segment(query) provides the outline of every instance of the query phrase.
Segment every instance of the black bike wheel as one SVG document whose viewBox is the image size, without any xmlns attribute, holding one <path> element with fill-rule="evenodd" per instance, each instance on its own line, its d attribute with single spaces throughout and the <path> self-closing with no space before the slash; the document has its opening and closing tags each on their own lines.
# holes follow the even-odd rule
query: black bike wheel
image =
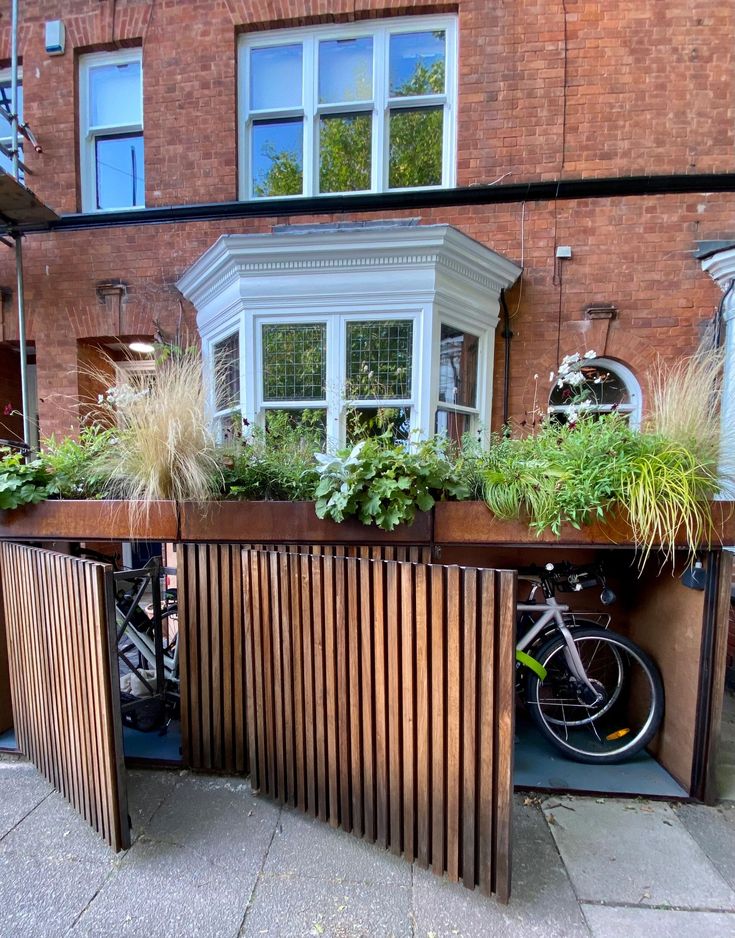
<svg viewBox="0 0 735 938">
<path fill-rule="evenodd" d="M 595 695 L 570 672 L 565 652 L 567 645 L 562 635 L 556 635 L 533 656 L 546 668 L 547 676 L 543 681 L 532 671 L 526 677 L 526 700 L 530 715 L 544 736 L 566 755 L 576 761 L 595 764 L 613 764 L 632 757 L 649 743 L 659 728 L 664 713 L 664 690 L 659 671 L 651 659 L 636 645 L 625 637 L 598 627 L 572 628 L 571 634 L 587 675 L 596 691 Z"/>
</svg>

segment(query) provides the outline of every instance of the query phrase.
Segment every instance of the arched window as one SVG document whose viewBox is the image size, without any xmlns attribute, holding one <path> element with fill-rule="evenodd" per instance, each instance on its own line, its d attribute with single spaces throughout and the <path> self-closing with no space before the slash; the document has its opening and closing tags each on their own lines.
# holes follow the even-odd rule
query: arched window
<svg viewBox="0 0 735 938">
<path fill-rule="evenodd" d="M 582 358 L 571 365 L 570 372 L 582 376 L 572 380 L 557 378 L 549 398 L 548 413 L 560 422 L 566 423 L 571 417 L 581 413 L 592 414 L 602 414 L 616 412 L 626 415 L 631 426 L 636 429 L 640 426 L 642 397 L 639 383 L 629 368 L 619 362 L 604 358 Z"/>
</svg>

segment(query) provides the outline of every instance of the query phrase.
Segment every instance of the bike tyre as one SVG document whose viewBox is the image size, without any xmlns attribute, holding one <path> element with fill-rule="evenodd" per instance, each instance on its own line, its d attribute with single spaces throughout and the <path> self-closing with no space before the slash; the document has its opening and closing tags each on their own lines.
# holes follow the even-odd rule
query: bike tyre
<svg viewBox="0 0 735 938">
<path fill-rule="evenodd" d="M 544 683 L 536 673 L 529 671 L 526 677 L 526 703 L 531 717 L 543 736 L 566 756 L 576 761 L 588 764 L 613 764 L 625 761 L 644 749 L 657 733 L 664 715 L 664 690 L 659 670 L 650 657 L 632 641 L 626 637 L 602 628 L 589 626 L 570 629 L 573 640 L 595 639 L 621 648 L 636 659 L 648 678 L 651 692 L 651 699 L 648 715 L 641 731 L 631 740 L 627 740 L 618 750 L 604 753 L 582 751 L 578 746 L 572 746 L 554 732 L 544 719 L 539 701 L 539 691 Z M 566 644 L 563 635 L 557 635 L 540 648 L 534 656 L 544 667 L 556 653 L 562 652 Z"/>
</svg>

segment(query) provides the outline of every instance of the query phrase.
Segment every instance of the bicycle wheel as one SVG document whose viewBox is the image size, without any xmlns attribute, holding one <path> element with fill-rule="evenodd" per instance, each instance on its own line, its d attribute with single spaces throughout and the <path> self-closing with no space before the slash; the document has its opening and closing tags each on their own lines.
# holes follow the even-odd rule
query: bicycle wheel
<svg viewBox="0 0 735 938">
<path fill-rule="evenodd" d="M 532 671 L 526 677 L 526 700 L 530 714 L 543 735 L 566 755 L 574 760 L 587 763 L 608 764 L 626 760 L 645 747 L 658 730 L 664 712 L 664 690 L 659 671 L 651 659 L 628 638 L 603 629 L 589 626 L 571 629 L 571 634 L 587 676 L 594 688 L 594 693 L 571 673 L 565 652 L 567 645 L 562 635 L 556 635 L 534 655 L 548 673 L 543 681 Z"/>
</svg>

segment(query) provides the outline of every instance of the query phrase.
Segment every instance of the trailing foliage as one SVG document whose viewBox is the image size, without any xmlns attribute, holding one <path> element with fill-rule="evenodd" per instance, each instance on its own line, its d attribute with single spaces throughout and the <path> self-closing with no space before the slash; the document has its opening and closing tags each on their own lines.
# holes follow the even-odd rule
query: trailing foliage
<svg viewBox="0 0 735 938">
<path fill-rule="evenodd" d="M 46 499 L 56 491 L 53 477 L 39 459 L 26 462 L 22 453 L 3 448 L 0 452 L 0 509 L 13 509 L 29 504 L 36 504 Z"/>
<path fill-rule="evenodd" d="M 340 522 L 347 517 L 357 517 L 363 524 L 375 524 L 389 532 L 402 523 L 412 523 L 417 511 L 429 511 L 437 500 L 449 498 L 462 499 L 468 496 L 467 487 L 458 479 L 448 455 L 445 440 L 435 438 L 421 443 L 412 451 L 385 435 L 362 441 L 351 449 L 342 451 L 336 455 L 318 455 L 320 480 L 316 490 L 316 511 L 318 516 Z"/>
<path fill-rule="evenodd" d="M 246 437 L 232 442 L 222 453 L 223 495 L 228 498 L 244 500 L 285 500 L 292 501 L 313 499 L 317 480 L 317 469 L 314 454 L 323 447 L 323 428 L 315 421 L 314 412 L 306 409 L 295 425 L 289 418 L 289 413 L 276 411 L 270 414 L 267 430 L 257 427 L 251 429 Z"/>
</svg>

